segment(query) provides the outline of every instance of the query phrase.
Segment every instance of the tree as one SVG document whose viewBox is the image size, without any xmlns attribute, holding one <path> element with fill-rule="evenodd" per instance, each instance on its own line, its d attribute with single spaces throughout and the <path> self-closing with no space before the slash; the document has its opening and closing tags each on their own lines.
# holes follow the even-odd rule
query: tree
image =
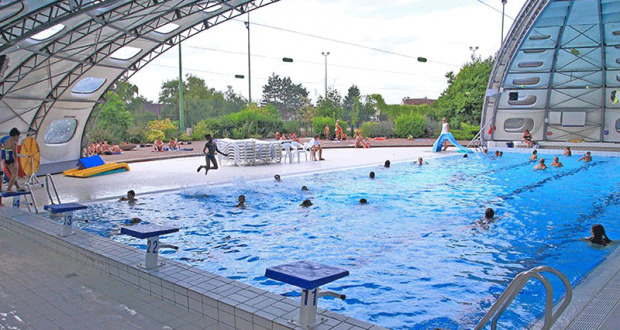
<svg viewBox="0 0 620 330">
<path fill-rule="evenodd" d="M 318 96 L 316 106 L 316 116 L 328 117 L 336 119 L 340 119 L 343 114 L 342 101 L 342 97 L 339 92 L 335 88 L 328 88 L 326 97 L 321 95 Z"/>
<path fill-rule="evenodd" d="M 352 85 L 348 90 L 347 94 L 344 99 L 343 104 L 343 120 L 349 122 L 351 127 L 351 134 L 353 134 L 354 126 L 358 124 L 359 116 L 359 106 L 361 94 L 359 89 L 356 85 Z M 354 117 L 356 117 L 354 121 Z"/>
<path fill-rule="evenodd" d="M 184 96 L 185 126 L 192 126 L 205 118 L 214 117 L 232 112 L 234 110 L 238 111 L 243 107 L 239 107 L 235 104 L 229 106 L 223 93 L 207 86 L 204 79 L 188 73 L 183 82 Z M 178 79 L 174 79 L 163 82 L 159 98 L 159 102 L 165 105 L 162 111 L 162 116 L 174 120 L 179 120 L 179 106 Z M 233 102 L 238 101 L 231 95 Z M 234 91 L 230 91 L 234 96 Z"/>
<path fill-rule="evenodd" d="M 477 58 L 465 64 L 456 75 L 452 72 L 448 72 L 446 76 L 449 85 L 446 90 L 442 93 L 437 102 L 437 118 L 446 117 L 452 123 L 456 123 L 455 127 L 462 123 L 479 125 L 482 108 L 488 80 L 494 64 L 494 58 L 490 57 L 484 60 Z"/>
<path fill-rule="evenodd" d="M 293 118 L 299 109 L 305 106 L 307 101 L 309 92 L 300 84 L 294 84 L 290 78 L 291 77 L 282 78 L 274 72 L 268 79 L 268 83 L 263 88 L 262 106 L 272 105 L 279 111 L 283 119 L 287 121 Z"/>
<path fill-rule="evenodd" d="M 134 118 L 131 114 L 139 114 L 143 109 L 142 105 L 145 98 L 139 95 L 137 86 L 123 80 L 119 80 L 115 84 L 106 94 L 108 101 L 103 108 L 95 124 L 93 138 L 96 140 L 100 139 L 105 140 L 112 140 L 115 142 L 127 141 L 127 130 L 134 125 Z"/>
</svg>

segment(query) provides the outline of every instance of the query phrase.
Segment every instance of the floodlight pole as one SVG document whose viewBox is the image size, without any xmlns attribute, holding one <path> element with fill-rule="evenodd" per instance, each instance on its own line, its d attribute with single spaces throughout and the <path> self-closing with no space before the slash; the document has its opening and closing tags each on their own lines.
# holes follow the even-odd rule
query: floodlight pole
<svg viewBox="0 0 620 330">
<path fill-rule="evenodd" d="M 502 0 L 502 20 L 501 37 L 501 45 L 503 45 L 504 39 L 504 28 L 505 10 L 505 5 L 507 2 L 507 0 Z"/>
<path fill-rule="evenodd" d="M 327 56 L 330 55 L 330 52 L 322 52 L 323 57 L 324 55 L 325 61 L 325 99 L 327 99 L 327 90 L 328 92 L 327 85 Z"/>
<path fill-rule="evenodd" d="M 248 83 L 249 87 L 248 89 L 249 93 L 248 98 L 248 107 L 251 103 L 251 61 L 250 34 L 250 14 L 248 11 L 248 18 L 247 22 L 244 22 L 246 27 L 248 31 Z"/>
<path fill-rule="evenodd" d="M 184 114 L 183 91 L 183 87 L 182 64 L 182 59 L 181 42 L 179 42 L 179 97 L 179 128 L 182 134 L 183 133 L 185 132 L 185 118 Z"/>
</svg>

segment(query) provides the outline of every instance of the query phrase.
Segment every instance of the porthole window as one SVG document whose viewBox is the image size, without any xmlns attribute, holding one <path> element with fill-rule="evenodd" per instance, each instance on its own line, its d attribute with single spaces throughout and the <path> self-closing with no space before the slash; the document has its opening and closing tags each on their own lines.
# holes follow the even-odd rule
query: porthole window
<svg viewBox="0 0 620 330">
<path fill-rule="evenodd" d="M 529 118 L 509 118 L 504 121 L 504 130 L 507 132 L 523 132 L 526 130 L 532 130 L 534 125 L 534 123 L 533 119 Z"/>
<path fill-rule="evenodd" d="M 51 27 L 43 31 L 32 36 L 31 38 L 37 41 L 42 41 L 52 37 L 64 29 L 66 27 L 62 24 L 58 24 L 56 25 Z"/>
<path fill-rule="evenodd" d="M 106 79 L 102 78 L 92 77 L 85 77 L 76 83 L 72 89 L 72 93 L 83 94 L 90 94 L 94 92 L 98 89 L 105 83 Z"/>
<path fill-rule="evenodd" d="M 47 129 L 44 138 L 44 142 L 49 145 L 66 143 L 72 139 L 75 133 L 77 126 L 77 120 L 73 118 L 63 118 L 52 122 Z"/>
<path fill-rule="evenodd" d="M 135 56 L 139 53 L 140 53 L 141 49 L 139 48 L 129 46 L 125 46 L 121 48 L 120 48 L 111 54 L 110 57 L 114 59 L 121 60 L 127 60 L 134 57 Z"/>
</svg>

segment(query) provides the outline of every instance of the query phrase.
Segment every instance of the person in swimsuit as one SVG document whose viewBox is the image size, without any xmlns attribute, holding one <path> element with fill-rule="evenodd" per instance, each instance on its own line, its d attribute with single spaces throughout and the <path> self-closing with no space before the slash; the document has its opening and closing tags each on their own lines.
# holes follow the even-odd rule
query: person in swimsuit
<svg viewBox="0 0 620 330">
<path fill-rule="evenodd" d="M 245 208 L 245 200 L 246 200 L 244 195 L 240 195 L 238 198 L 238 204 L 234 207 L 238 207 Z"/>
<path fill-rule="evenodd" d="M 281 134 L 279 130 L 280 129 L 276 130 L 275 137 L 276 140 L 280 140 L 281 136 Z"/>
<path fill-rule="evenodd" d="M 154 151 L 160 152 L 164 151 L 164 144 L 161 138 L 157 138 L 153 145 Z"/>
<path fill-rule="evenodd" d="M 538 164 L 535 166 L 534 167 L 535 170 L 545 170 L 547 167 L 544 162 L 544 158 L 542 158 L 539 160 L 539 164 Z"/>
<path fill-rule="evenodd" d="M 530 148 L 532 144 L 532 136 L 529 130 L 525 130 L 525 131 L 522 137 L 523 141 L 527 144 L 527 148 Z"/>
<path fill-rule="evenodd" d="M 532 153 L 530 160 L 533 161 L 534 161 L 538 158 L 537 154 L 537 150 L 534 150 Z"/>
<path fill-rule="evenodd" d="M 588 150 L 585 155 L 578 160 L 578 161 L 585 160 L 583 161 L 588 162 L 592 161 L 591 153 Z"/>
<path fill-rule="evenodd" d="M 450 129 L 449 130 L 449 125 L 445 116 L 442 119 L 442 125 L 441 134 L 449 133 Z M 448 147 L 447 140 L 444 140 L 442 151 L 446 151 Z"/>
<path fill-rule="evenodd" d="M 591 227 L 591 237 L 587 237 L 581 240 L 587 241 L 594 244 L 603 245 L 603 246 L 608 244 L 612 242 L 607 236 L 604 227 L 600 224 L 596 224 Z"/>
<path fill-rule="evenodd" d="M 564 156 L 572 156 L 572 151 L 571 153 L 570 147 L 566 147 L 564 152 Z"/>
<path fill-rule="evenodd" d="M 126 201 L 131 204 L 135 203 L 138 201 L 135 197 L 136 194 L 134 190 L 129 190 L 126 197 L 122 197 L 118 200 L 119 202 L 124 201 Z"/>
<path fill-rule="evenodd" d="M 218 149 L 216 144 L 214 143 L 211 135 L 207 133 L 206 137 L 207 141 L 203 149 L 203 153 L 205 154 L 206 165 L 202 165 L 198 167 L 197 172 L 200 172 L 202 168 L 205 168 L 205 175 L 207 175 L 210 168 L 215 169 L 215 170 L 219 168 L 215 157 L 216 151 L 225 156 L 228 156 L 228 154 L 224 154 Z M 211 167 L 211 162 L 214 165 Z"/>
<path fill-rule="evenodd" d="M 559 163 L 559 157 L 554 157 L 553 162 L 549 165 L 556 167 L 563 167 L 563 165 L 560 161 Z"/>
<path fill-rule="evenodd" d="M 328 124 L 326 124 L 326 126 L 324 130 L 324 132 L 326 140 L 329 140 L 330 138 L 331 131 Z"/>
<path fill-rule="evenodd" d="M 17 181 L 18 174 L 17 149 L 19 137 L 21 133 L 17 128 L 12 128 L 9 135 L 10 135 L 9 139 L 5 143 L 4 148 L 5 154 L 5 158 L 4 160 L 7 167 L 11 176 L 7 186 L 7 191 L 10 191 L 14 184 L 19 192 L 24 190 L 20 187 Z"/>
<path fill-rule="evenodd" d="M 355 144 L 355 148 L 359 147 L 368 148 L 366 144 L 364 142 L 360 132 L 358 132 L 356 137 Z"/>
<path fill-rule="evenodd" d="M 339 119 L 337 119 L 335 125 L 335 141 L 336 139 L 340 142 L 343 137 L 343 131 L 339 124 Z"/>
</svg>

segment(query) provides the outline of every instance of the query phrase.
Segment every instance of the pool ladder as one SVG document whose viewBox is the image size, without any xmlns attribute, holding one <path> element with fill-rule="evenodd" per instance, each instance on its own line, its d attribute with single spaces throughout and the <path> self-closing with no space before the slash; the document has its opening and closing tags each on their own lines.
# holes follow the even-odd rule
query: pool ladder
<svg viewBox="0 0 620 330">
<path fill-rule="evenodd" d="M 48 173 L 45 178 L 45 185 L 48 196 L 51 203 L 51 204 L 61 204 L 61 203 L 52 175 Z M 50 182 L 57 201 L 57 203 L 54 200 L 50 191 Z"/>
<path fill-rule="evenodd" d="M 518 274 L 515 278 L 473 330 L 479 330 L 483 329 L 492 317 L 491 329 L 494 330 L 497 328 L 497 322 L 499 318 L 512 302 L 517 295 L 528 282 L 533 278 L 537 279 L 543 283 L 546 293 L 544 326 L 540 330 L 549 330 L 569 304 L 572 298 L 572 288 L 569 281 L 566 276 L 554 268 L 546 266 L 540 266 Z M 540 274 L 544 272 L 552 273 L 562 280 L 565 287 L 566 293 L 564 300 L 553 314 L 553 288 L 545 275 Z"/>
</svg>

